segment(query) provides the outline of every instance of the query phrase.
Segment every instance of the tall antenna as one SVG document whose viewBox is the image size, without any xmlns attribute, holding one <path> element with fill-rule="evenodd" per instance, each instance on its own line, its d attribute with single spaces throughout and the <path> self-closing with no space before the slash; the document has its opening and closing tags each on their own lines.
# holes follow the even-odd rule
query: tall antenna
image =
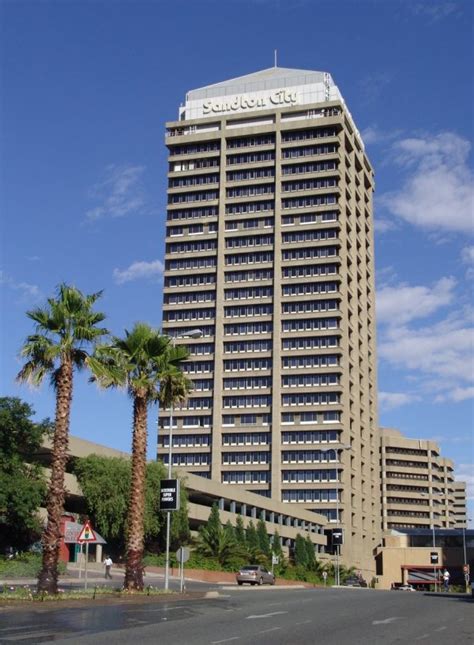
<svg viewBox="0 0 474 645">
<path fill-rule="evenodd" d="M 278 53 L 276 48 L 274 51 L 274 67 L 277 67 L 277 55 Z"/>
</svg>

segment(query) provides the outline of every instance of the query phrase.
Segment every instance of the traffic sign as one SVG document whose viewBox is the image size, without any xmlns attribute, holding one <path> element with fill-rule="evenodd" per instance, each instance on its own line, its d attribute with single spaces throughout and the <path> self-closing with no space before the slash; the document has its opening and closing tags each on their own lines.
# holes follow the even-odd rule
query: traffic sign
<svg viewBox="0 0 474 645">
<path fill-rule="evenodd" d="M 439 556 L 438 552 L 430 552 L 430 558 L 431 564 L 438 564 L 439 560 Z"/>
<path fill-rule="evenodd" d="M 77 539 L 78 543 L 87 543 L 96 541 L 96 537 L 94 532 L 91 526 L 89 521 L 86 521 Z"/>
<path fill-rule="evenodd" d="M 326 580 L 328 576 L 327 572 L 325 571 L 323 571 L 322 576 L 324 580 Z"/>
<path fill-rule="evenodd" d="M 189 548 L 185 547 L 180 547 L 176 552 L 176 557 L 178 562 L 182 564 L 188 561 L 190 557 L 190 552 Z"/>
<path fill-rule="evenodd" d="M 272 555 L 272 564 L 278 565 L 279 563 L 279 557 L 275 555 Z"/>
<path fill-rule="evenodd" d="M 470 566 L 469 564 L 465 564 L 463 567 L 463 571 L 465 574 L 469 574 L 470 572 Z"/>
</svg>

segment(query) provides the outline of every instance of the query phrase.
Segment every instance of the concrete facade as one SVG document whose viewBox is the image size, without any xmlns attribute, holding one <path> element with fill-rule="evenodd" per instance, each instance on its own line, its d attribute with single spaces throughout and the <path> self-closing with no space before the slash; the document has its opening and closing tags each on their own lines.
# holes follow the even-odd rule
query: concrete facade
<svg viewBox="0 0 474 645">
<path fill-rule="evenodd" d="M 441 457 L 437 442 L 407 438 L 397 429 L 381 428 L 381 449 L 382 523 L 383 531 L 394 529 L 434 528 L 456 528 L 461 517 L 466 516 L 466 501 L 464 484 L 464 498 L 462 495 L 463 485 L 454 481 L 453 461 Z M 456 503 L 455 489 L 458 493 Z"/>
<path fill-rule="evenodd" d="M 222 523 L 230 521 L 234 527 L 240 514 L 246 527 L 251 520 L 255 524 L 260 518 L 265 521 L 268 533 L 271 537 L 278 531 L 284 547 L 292 547 L 298 533 L 304 536 L 309 535 L 317 553 L 325 553 L 327 540 L 324 530 L 327 524 L 326 519 L 300 507 L 290 507 L 280 502 L 265 498 L 241 489 L 230 487 L 177 469 L 177 474 L 183 478 L 189 501 L 189 520 L 191 529 L 195 530 L 207 522 L 213 504 L 218 503 Z M 72 459 L 93 454 L 107 457 L 130 458 L 128 453 L 120 451 L 72 436 L 69 441 L 69 452 L 68 469 Z M 66 494 L 65 513 L 85 513 L 82 490 L 74 474 L 66 471 L 65 482 Z M 49 476 L 49 467 L 52 445 L 47 439 L 38 454 L 37 460 L 45 466 L 45 475 Z M 41 509 L 41 515 L 46 518 L 45 509 Z"/>
<path fill-rule="evenodd" d="M 363 143 L 342 97 L 328 73 L 274 68 L 189 92 L 178 121 L 167 123 L 166 144 L 169 150 L 168 201 L 163 312 L 163 331 L 189 347 L 191 354 L 185 370 L 194 383 L 194 391 L 174 415 L 173 465 L 232 488 L 244 489 L 294 508 L 303 508 L 325 516 L 330 526 L 345 528 L 342 560 L 371 575 L 374 548 L 380 535 L 379 439 L 376 404 L 375 310 L 372 194 L 375 180 Z M 159 422 L 158 455 L 166 461 L 170 416 L 162 411 Z M 182 338 L 197 328 L 203 333 L 200 339 Z"/>
<path fill-rule="evenodd" d="M 463 528 L 467 528 L 468 524 L 467 517 L 467 505 L 466 486 L 466 482 L 456 481 L 452 484 L 453 505 L 451 511 L 452 518 L 454 522 L 454 528 L 462 529 Z"/>
</svg>

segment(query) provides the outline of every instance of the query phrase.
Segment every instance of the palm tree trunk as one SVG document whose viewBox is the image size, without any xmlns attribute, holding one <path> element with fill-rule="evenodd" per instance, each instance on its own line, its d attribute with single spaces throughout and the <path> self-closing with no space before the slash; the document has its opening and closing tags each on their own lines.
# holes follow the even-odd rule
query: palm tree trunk
<svg viewBox="0 0 474 645">
<path fill-rule="evenodd" d="M 133 421 L 132 464 L 131 485 L 128 512 L 129 522 L 127 540 L 127 554 L 124 587 L 127 591 L 143 590 L 143 566 L 142 562 L 143 554 L 146 466 L 147 430 L 147 400 L 145 395 L 136 393 L 134 398 Z"/>
<path fill-rule="evenodd" d="M 42 591 L 52 594 L 58 594 L 58 565 L 61 536 L 61 520 L 63 512 L 65 491 L 64 486 L 64 476 L 67 459 L 70 414 L 73 386 L 73 367 L 70 359 L 63 359 L 60 367 L 56 376 L 56 410 L 51 469 L 51 475 L 47 498 L 47 525 L 42 537 L 42 567 L 38 579 L 38 591 Z"/>
</svg>

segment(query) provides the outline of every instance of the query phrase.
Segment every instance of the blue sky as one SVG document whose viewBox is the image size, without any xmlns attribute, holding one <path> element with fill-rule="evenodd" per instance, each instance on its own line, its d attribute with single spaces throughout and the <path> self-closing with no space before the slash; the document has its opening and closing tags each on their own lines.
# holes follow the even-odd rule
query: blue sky
<svg viewBox="0 0 474 645">
<path fill-rule="evenodd" d="M 1 7 L 1 281 L 1 392 L 29 400 L 41 417 L 54 415 L 54 396 L 46 384 L 36 392 L 13 382 L 19 368 L 18 349 L 31 328 L 23 312 L 43 300 L 64 280 L 88 292 L 105 289 L 101 307 L 107 312 L 109 329 L 118 334 L 138 320 L 160 325 L 166 178 L 165 121 L 177 118 L 177 109 L 187 90 L 273 66 L 273 49 L 278 48 L 279 66 L 329 71 L 339 87 L 366 142 L 366 148 L 376 172 L 376 244 L 380 425 L 398 427 L 409 436 L 439 440 L 443 454 L 456 461 L 459 478 L 469 479 L 474 500 L 472 317 L 472 280 L 474 275 L 472 133 L 472 2 L 411 1 L 333 2 L 314 0 L 207 0 L 70 2 L 2 2 Z M 131 406 L 124 393 L 99 392 L 81 376 L 76 383 L 72 415 L 72 434 L 126 450 L 130 448 Z M 150 435 L 156 421 L 156 411 L 150 414 Z"/>
</svg>

